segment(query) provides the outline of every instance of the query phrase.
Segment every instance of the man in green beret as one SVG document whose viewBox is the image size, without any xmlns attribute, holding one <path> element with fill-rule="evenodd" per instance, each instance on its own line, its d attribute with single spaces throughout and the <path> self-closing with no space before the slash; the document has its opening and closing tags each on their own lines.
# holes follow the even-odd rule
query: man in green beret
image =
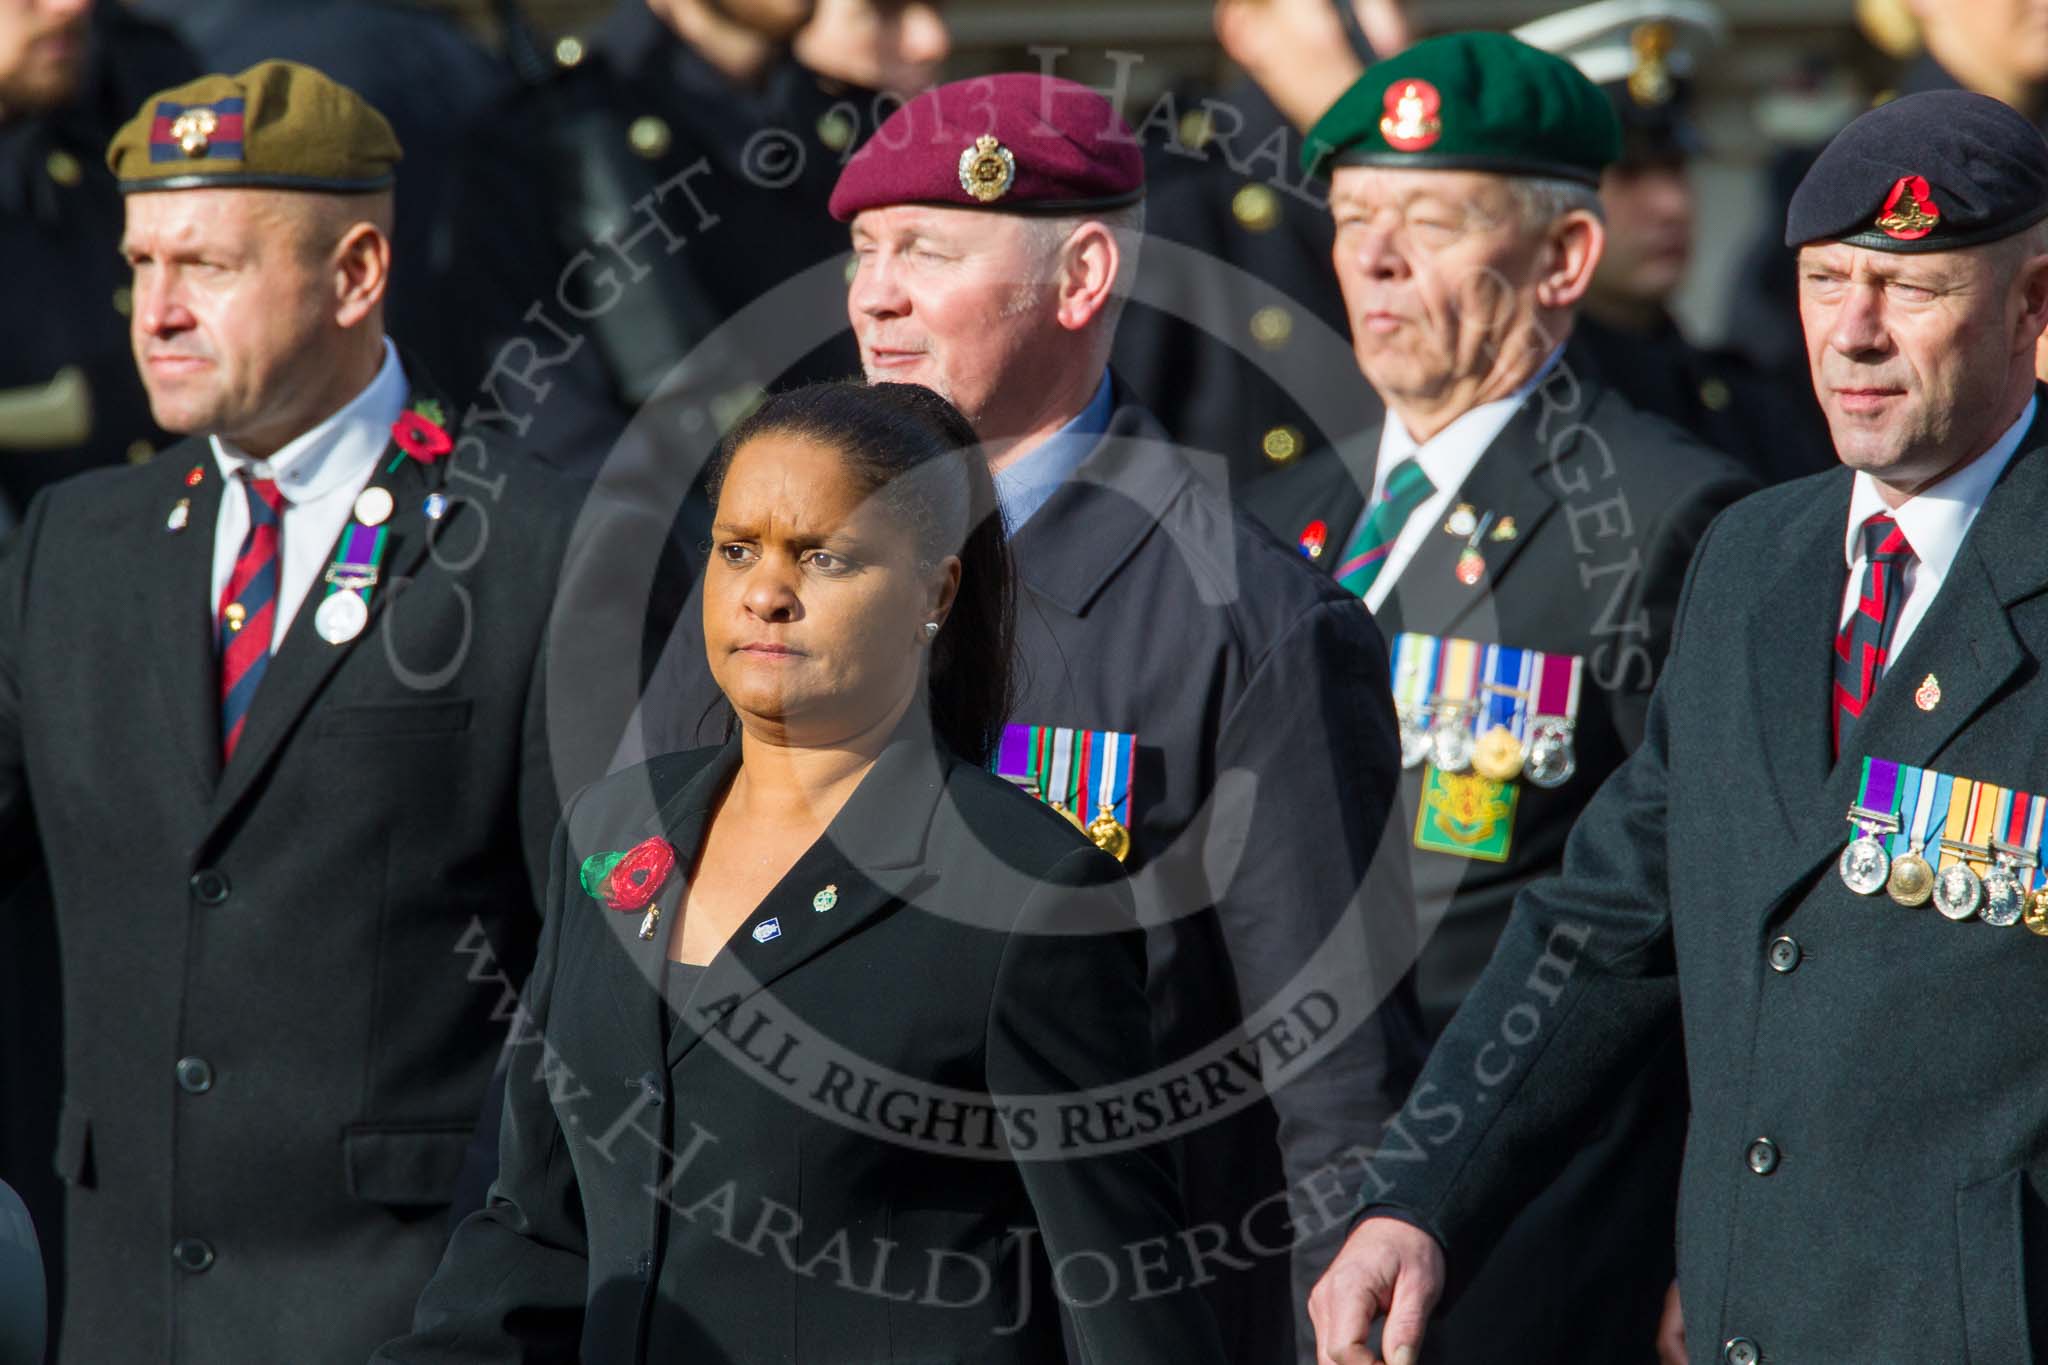
<svg viewBox="0 0 2048 1365">
<path fill-rule="evenodd" d="M 351 91 L 307 67 L 271 62 L 153 94 L 106 148 L 125 203 L 134 353 L 158 423 L 185 438 L 145 465 L 92 472 L 39 493 L 0 565 L 0 847 L 38 839 L 59 923 L 66 1058 L 54 1165 L 68 1187 L 62 1365 L 186 1361 L 358 1361 L 401 1330 L 446 1241 L 446 1212 L 504 1034 L 500 1001 L 531 964 L 537 884 L 557 808 L 537 672 L 572 503 L 547 475 L 462 432 L 385 335 L 392 167 L 401 152 L 384 118 Z"/>
<path fill-rule="evenodd" d="M 1322 570 L 1363 599 L 1389 643 L 1404 753 L 1403 818 L 1392 836 L 1406 847 L 1426 942 L 1416 967 L 1425 1023 L 1441 1034 L 1493 954 L 1519 889 L 1559 868 L 1567 832 L 1599 783 L 1640 741 L 1686 566 L 1709 519 L 1754 484 L 1741 468 L 1664 421 L 1636 410 L 1596 373 L 1571 338 L 1606 241 L 1598 182 L 1621 143 L 1610 101 L 1568 62 L 1499 33 L 1429 39 L 1368 70 L 1311 129 L 1304 167 L 1329 179 L 1335 266 L 1360 370 L 1387 406 L 1387 421 L 1339 449 L 1317 453 L 1250 492 L 1251 507 Z M 1653 1034 L 1596 1121 L 1573 1135 L 1576 1150 L 1520 1218 L 1461 1264 L 1463 1294 L 1432 1344 L 1452 1364 L 1635 1359 L 1648 1354 L 1672 1270 L 1671 1225 L 1683 1125 L 1683 1072 L 1674 1029 Z M 1447 1120 L 1422 1100 L 1422 1117 L 1400 1120 L 1366 1182 L 1374 1203 L 1403 1172 L 1399 1149 L 1423 1161 Z M 1503 1086 L 1517 1075 L 1518 1015 L 1484 1064 Z M 1552 1330 L 1561 1307 L 1572 1316 L 1568 1335 Z"/>
</svg>

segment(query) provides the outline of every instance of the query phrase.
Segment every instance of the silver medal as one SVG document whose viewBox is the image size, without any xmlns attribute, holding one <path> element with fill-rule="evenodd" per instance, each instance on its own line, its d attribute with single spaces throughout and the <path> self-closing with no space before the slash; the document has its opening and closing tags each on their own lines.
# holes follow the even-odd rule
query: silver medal
<svg viewBox="0 0 2048 1365">
<path fill-rule="evenodd" d="M 1431 732 L 1432 761 L 1437 770 L 1448 773 L 1462 773 L 1469 767 L 1474 741 L 1470 727 L 1464 723 L 1462 713 L 1455 709 L 1447 709 L 1439 714 L 1437 723 Z"/>
<path fill-rule="evenodd" d="M 345 590 L 333 592 L 320 602 L 315 614 L 314 623 L 316 631 L 325 642 L 337 645 L 353 640 L 361 633 L 367 621 L 367 606 L 358 592 Z"/>
<path fill-rule="evenodd" d="M 1984 886 L 1975 872 L 1964 862 L 1955 862 L 1941 869 L 1937 877 L 1933 895 L 1934 906 L 1946 918 L 1956 921 L 1966 920 L 1976 914 L 1984 894 Z"/>
<path fill-rule="evenodd" d="M 1573 748 L 1571 723 L 1562 719 L 1539 717 L 1532 721 L 1528 760 L 1523 775 L 1534 785 L 1544 788 L 1560 788 L 1576 774 L 1577 766 Z"/>
<path fill-rule="evenodd" d="M 1402 763 L 1404 768 L 1415 768 L 1427 761 L 1433 748 L 1430 728 L 1412 710 L 1404 709 L 1399 713 L 1399 722 Z"/>
<path fill-rule="evenodd" d="M 1890 859 L 1882 841 L 1865 831 L 1847 845 L 1838 862 L 1838 870 L 1844 884 L 1860 895 L 1874 895 L 1884 888 L 1890 873 Z"/>
<path fill-rule="evenodd" d="M 2024 914 L 2027 895 L 2022 879 L 2011 865 L 2001 860 L 1982 879 L 1982 904 L 1977 913 L 1986 922 L 1999 927 L 2009 927 L 2020 922 Z"/>
</svg>

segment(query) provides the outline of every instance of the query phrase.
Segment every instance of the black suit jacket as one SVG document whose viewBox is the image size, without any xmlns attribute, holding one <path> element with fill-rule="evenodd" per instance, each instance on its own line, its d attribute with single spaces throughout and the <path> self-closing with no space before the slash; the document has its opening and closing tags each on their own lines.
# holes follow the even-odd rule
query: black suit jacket
<svg viewBox="0 0 2048 1365">
<path fill-rule="evenodd" d="M 1478 585 L 1466 586 L 1453 572 L 1468 539 L 1433 527 L 1376 617 L 1389 639 L 1402 630 L 1580 655 L 1587 662 L 1576 733 L 1577 775 L 1557 790 L 1522 782 L 1506 861 L 1482 862 L 1411 847 L 1422 770 L 1407 774 L 1397 836 L 1408 848 L 1425 942 L 1417 967 L 1425 1019 L 1436 1034 L 1459 1008 L 1491 956 L 1517 891 L 1557 868 L 1570 827 L 1603 777 L 1639 742 L 1652 682 L 1663 659 L 1683 573 L 1710 517 L 1754 485 L 1741 468 L 1660 419 L 1637 412 L 1569 352 L 1482 456 L 1453 499 L 1515 524 L 1513 539 L 1480 538 L 1486 568 Z M 1660 1050 L 1578 1135 L 1584 1150 L 1488 1263 L 1484 1278 L 1432 1338 L 1431 1357 L 1455 1363 L 1638 1358 L 1646 1355 L 1671 1265 L 1671 1210 L 1683 1124 L 1683 1059 L 1669 1029 Z M 1314 518 L 1328 527 L 1321 566 L 1334 570 L 1370 489 L 1380 432 L 1376 429 L 1255 489 L 1251 505 L 1291 540 Z M 1595 1218 L 1594 1209 L 1627 1209 L 1625 1216 Z"/>
<path fill-rule="evenodd" d="M 1829 755 L 1833 646 L 1847 574 L 1842 551 L 1852 477 L 1844 470 L 1768 490 L 1721 516 L 1700 546 L 1641 747 L 1599 791 L 1568 843 L 1562 876 L 1533 885 L 1518 901 L 1498 955 L 1438 1047 L 1411 1103 L 1434 1114 L 1414 1129 L 1429 1160 L 1402 1173 L 1390 1195 L 1444 1239 L 1453 1271 L 1472 1262 L 1564 1155 L 1563 1130 L 1640 1062 L 1643 1041 L 1682 1018 L 1693 1099 L 1678 1230 L 1680 1275 L 1693 1362 L 1720 1361 L 1723 1343 L 1743 1336 L 1768 1360 L 2027 1361 L 2042 1348 L 2048 1262 L 2042 1219 L 2048 1078 L 2027 1029 L 2048 986 L 2048 956 L 2034 935 L 1855 895 L 1834 874 L 1866 754 L 2037 793 L 2047 787 L 2048 550 L 2036 528 L 2048 491 L 2048 433 L 2038 421 L 1983 506 L 1930 610 L 1885 674 L 1838 763 Z M 1548 950 L 1565 971 L 1509 1078 L 1482 1097 L 1470 1069 L 1502 1011 L 1527 998 L 1529 973 Z M 1924 710 L 1914 695 L 1931 673 L 1941 695 Z M 1775 1161 L 1751 1165 L 1758 1139 L 1775 1143 Z"/>
<path fill-rule="evenodd" d="M 394 495 L 384 572 L 362 634 L 339 647 L 317 637 L 310 594 L 269 665 L 232 762 L 221 768 L 210 577 L 221 478 L 206 442 L 190 439 L 140 468 L 89 473 L 41 494 L 0 570 L 0 827 L 35 823 L 57 905 L 66 1011 L 65 1089 L 55 1163 L 67 1186 L 69 1292 L 61 1336 L 63 1361 L 358 1360 L 404 1324 L 445 1243 L 445 1206 L 503 1033 L 502 984 L 523 974 L 538 932 L 535 889 L 556 809 L 541 694 L 542 639 L 567 526 L 555 475 L 471 445 L 429 468 L 387 447 L 372 478 Z M 449 509 L 431 546 L 424 499 L 445 488 Z M 174 505 L 188 498 L 186 529 L 166 525 Z"/>
<path fill-rule="evenodd" d="M 1119 384 L 1113 420 L 1095 452 L 1016 534 L 1012 546 L 1020 582 L 1017 722 L 1135 733 L 1132 851 L 1126 868 L 1148 937 L 1149 987 L 1160 1056 L 1179 1073 L 1186 1098 L 1162 1133 L 1179 1139 L 1189 1217 L 1208 1255 L 1206 1288 L 1234 1363 L 1307 1359 L 1313 1343 L 1300 1307 L 1344 1227 L 1326 1215 L 1359 1191 L 1358 1152 L 1372 1148 L 1421 1051 L 1412 998 L 1395 990 L 1414 950 L 1404 863 L 1374 858 L 1396 792 L 1398 755 L 1383 643 L 1354 599 L 1316 575 L 1225 499 Z M 650 752 L 722 734 L 723 704 L 704 663 L 699 606 L 693 601 L 653 683 L 641 718 Z M 1290 1185 L 1303 1217 L 1288 1226 Z"/>
<path fill-rule="evenodd" d="M 1156 1148 L 1097 1142 L 1065 1116 L 1151 1071 L 1140 940 L 1115 865 L 1066 822 L 999 779 L 933 748 L 928 734 L 906 725 L 828 827 L 713 960 L 675 1023 L 659 991 L 668 927 L 640 939 L 641 914 L 609 911 L 582 890 L 577 869 L 588 855 L 665 836 L 688 868 L 714 805 L 741 763 L 740 744 L 667 756 L 606 778 L 572 802 L 556 839 L 547 930 L 517 1030 L 503 1126 L 501 1174 L 486 1207 L 464 1222 L 420 1306 L 414 1333 L 376 1358 L 419 1365 L 532 1360 L 736 1362 L 1041 1361 L 1060 1358 L 1060 1313 L 1048 1275 L 1059 1264 L 1086 1360 L 1222 1361 L 1211 1320 L 1192 1288 L 1173 1173 Z M 679 875 L 656 898 L 671 915 L 684 893 Z M 1139 1281 L 1129 1247 L 1157 1266 Z"/>
</svg>

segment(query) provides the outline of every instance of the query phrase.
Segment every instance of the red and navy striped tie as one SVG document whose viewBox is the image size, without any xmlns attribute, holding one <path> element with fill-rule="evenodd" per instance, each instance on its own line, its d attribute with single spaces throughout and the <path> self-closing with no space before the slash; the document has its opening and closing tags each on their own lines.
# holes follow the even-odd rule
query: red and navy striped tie
<svg viewBox="0 0 2048 1365">
<path fill-rule="evenodd" d="M 1839 755 L 1846 736 L 1867 705 L 1884 670 L 1906 594 L 1903 579 L 1905 569 L 1915 555 L 1892 516 L 1880 513 L 1866 521 L 1861 532 L 1866 568 L 1857 607 L 1840 629 L 1835 648 L 1833 726 L 1835 754 Z"/>
<path fill-rule="evenodd" d="M 245 471 L 238 476 L 243 482 L 249 510 L 249 527 L 221 599 L 217 622 L 223 763 L 232 758 L 251 703 L 268 665 L 277 610 L 282 494 L 273 480 L 250 478 Z"/>
</svg>

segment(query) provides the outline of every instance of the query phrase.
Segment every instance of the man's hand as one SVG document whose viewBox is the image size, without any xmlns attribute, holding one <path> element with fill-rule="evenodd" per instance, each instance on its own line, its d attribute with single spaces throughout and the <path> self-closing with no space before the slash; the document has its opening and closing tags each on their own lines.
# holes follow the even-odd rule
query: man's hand
<svg viewBox="0 0 2048 1365">
<path fill-rule="evenodd" d="M 1656 1337 L 1656 1344 L 1660 1365 L 1688 1365 L 1681 1301 L 1678 1284 L 1674 1281 L 1668 1291 Z"/>
<path fill-rule="evenodd" d="M 1381 1365 L 1366 1344 L 1376 1320 L 1386 1318 L 1382 1347 L 1387 1365 L 1415 1365 L 1429 1315 L 1442 1291 L 1445 1275 L 1444 1253 L 1432 1236 L 1408 1223 L 1389 1217 L 1369 1217 L 1358 1225 L 1312 1291 L 1307 1304 L 1316 1335 L 1320 1360 L 1335 1365 Z"/>
</svg>

